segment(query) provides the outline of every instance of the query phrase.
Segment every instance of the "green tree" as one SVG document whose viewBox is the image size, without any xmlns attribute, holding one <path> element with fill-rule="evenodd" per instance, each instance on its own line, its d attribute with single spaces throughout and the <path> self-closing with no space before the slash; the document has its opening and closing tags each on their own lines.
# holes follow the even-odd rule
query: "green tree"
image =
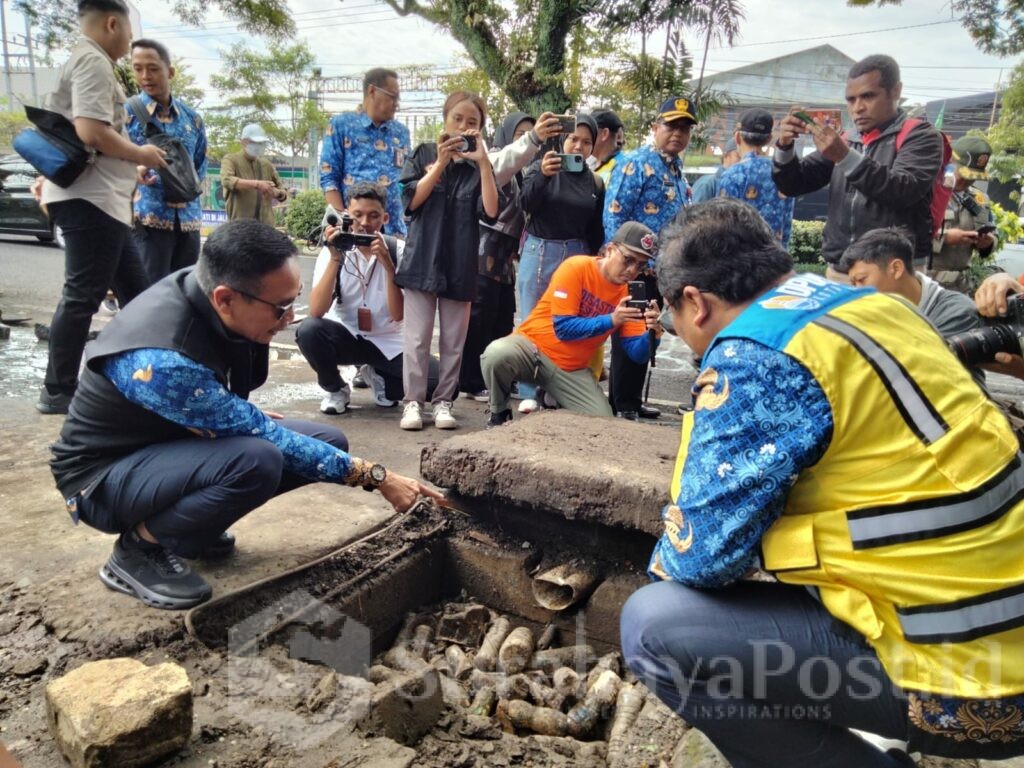
<svg viewBox="0 0 1024 768">
<path fill-rule="evenodd" d="M 220 95 L 222 104 L 207 115 L 208 133 L 216 132 L 218 142 L 236 142 L 242 125 L 249 122 L 259 122 L 271 139 L 273 145 L 293 157 L 304 156 L 308 153 L 310 130 L 319 130 L 327 121 L 327 115 L 320 110 L 314 101 L 307 98 L 308 83 L 312 77 L 315 55 L 304 42 L 289 46 L 271 41 L 266 54 L 250 48 L 244 43 L 236 43 L 227 51 L 220 51 L 225 64 L 221 72 L 211 77 L 211 83 Z"/>
<path fill-rule="evenodd" d="M 1002 56 L 1010 56 L 1024 51 L 1024 4 L 1019 0 L 950 0 L 949 5 L 951 12 L 957 15 L 978 48 L 987 53 Z M 870 6 L 901 5 L 903 0 L 847 0 L 849 6 Z"/>
<path fill-rule="evenodd" d="M 1024 177 L 1024 62 L 1015 66 L 1007 88 L 1002 95 L 1002 107 L 999 120 L 988 134 L 988 140 L 992 143 L 994 154 L 987 169 L 1002 181 L 1008 181 L 1015 177 Z"/>
<path fill-rule="evenodd" d="M 30 127 L 30 123 L 26 118 L 24 110 L 19 106 L 13 110 L 8 109 L 8 100 L 4 97 L 0 97 L 0 152 L 9 153 L 13 151 L 12 145 L 13 139 L 21 130 Z"/>
<path fill-rule="evenodd" d="M 571 63 L 573 37 L 586 34 L 588 28 L 599 26 L 609 27 L 609 21 L 620 16 L 624 19 L 640 19 L 639 23 L 647 25 L 648 17 L 635 13 L 633 0 L 536 0 L 512 0 L 507 5 L 498 0 L 384 0 L 401 15 L 417 15 L 445 29 L 463 45 L 473 62 L 489 79 L 503 90 L 518 107 L 533 115 L 548 110 L 563 112 L 573 104 L 566 78 L 567 65 Z M 678 13 L 681 21 L 702 6 L 720 6 L 724 0 L 657 0 L 687 11 Z M 652 31 L 662 22 L 652 16 L 649 27 Z M 728 0 L 729 7 L 739 8 L 736 0 Z M 655 0 L 641 0 L 649 5 Z"/>
<path fill-rule="evenodd" d="M 227 17 L 238 22 L 241 29 L 252 34 L 277 39 L 283 39 L 295 35 L 295 26 L 290 14 L 286 0 L 173 0 L 172 7 L 179 19 L 192 26 L 201 26 L 210 8 L 217 8 Z M 77 31 L 77 0 L 15 0 L 14 9 L 27 15 L 40 37 L 44 50 L 49 51 L 68 47 Z"/>
</svg>

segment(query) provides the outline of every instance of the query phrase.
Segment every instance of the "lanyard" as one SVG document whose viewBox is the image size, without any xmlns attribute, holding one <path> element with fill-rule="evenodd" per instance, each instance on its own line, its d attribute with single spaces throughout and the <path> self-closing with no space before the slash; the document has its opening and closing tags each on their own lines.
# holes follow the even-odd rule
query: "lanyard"
<svg viewBox="0 0 1024 768">
<path fill-rule="evenodd" d="M 371 281 L 378 262 L 375 257 L 368 274 L 364 275 L 362 270 L 358 263 L 361 257 L 355 249 L 345 253 L 345 259 L 343 267 L 346 272 L 356 278 L 360 285 L 362 296 L 362 305 L 367 307 L 366 298 L 369 284 Z M 356 254 L 354 258 L 350 261 L 349 254 Z M 352 267 L 350 270 L 350 263 Z"/>
</svg>

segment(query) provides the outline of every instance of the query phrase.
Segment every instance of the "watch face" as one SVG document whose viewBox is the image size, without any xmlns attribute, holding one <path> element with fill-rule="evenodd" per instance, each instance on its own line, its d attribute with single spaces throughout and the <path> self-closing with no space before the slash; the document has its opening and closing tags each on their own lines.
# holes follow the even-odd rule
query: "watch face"
<svg viewBox="0 0 1024 768">
<path fill-rule="evenodd" d="M 386 470 L 384 466 L 379 464 L 373 464 L 370 469 L 370 475 L 373 481 L 378 485 L 384 481 L 386 477 Z"/>
</svg>

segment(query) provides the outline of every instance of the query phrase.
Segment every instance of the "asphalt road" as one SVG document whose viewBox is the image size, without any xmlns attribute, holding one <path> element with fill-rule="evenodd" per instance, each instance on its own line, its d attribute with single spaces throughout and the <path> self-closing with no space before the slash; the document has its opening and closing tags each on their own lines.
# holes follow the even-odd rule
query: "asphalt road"
<svg viewBox="0 0 1024 768">
<path fill-rule="evenodd" d="M 11 328 L 11 337 L 6 341 L 0 340 L 0 398 L 36 398 L 45 371 L 47 351 L 46 345 L 37 341 L 33 329 L 33 323 L 48 324 L 59 299 L 63 278 L 63 251 L 54 246 L 40 243 L 33 238 L 0 235 L 0 309 L 6 317 L 17 316 L 30 318 L 24 326 Z M 689 351 L 678 339 L 665 335 L 651 379 L 650 401 L 673 407 L 677 402 L 689 400 L 689 388 L 695 375 Z M 300 266 L 305 293 L 296 305 L 299 317 L 306 315 L 305 299 L 310 289 L 315 258 L 304 252 L 300 255 Z M 294 345 L 294 326 L 278 334 L 276 342 L 288 346 Z M 97 314 L 92 327 L 98 330 L 108 321 L 107 317 Z"/>
</svg>

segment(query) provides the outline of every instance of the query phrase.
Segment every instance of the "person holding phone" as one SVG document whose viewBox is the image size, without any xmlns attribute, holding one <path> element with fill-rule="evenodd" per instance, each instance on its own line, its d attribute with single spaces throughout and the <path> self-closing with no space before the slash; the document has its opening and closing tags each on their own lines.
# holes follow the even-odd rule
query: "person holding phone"
<svg viewBox="0 0 1024 768">
<path fill-rule="evenodd" d="M 597 253 L 604 241 L 602 214 L 604 203 L 604 182 L 586 165 L 598 134 L 597 123 L 591 115 L 576 115 L 574 131 L 564 135 L 560 152 L 549 151 L 526 173 L 521 190 L 521 206 L 527 215 L 526 236 L 521 255 L 517 281 L 520 317 L 525 320 L 547 288 L 553 274 L 560 264 L 572 256 Z M 522 382 L 519 390 L 523 398 L 519 406 L 520 413 L 530 413 L 539 407 L 537 391 L 530 383 Z"/>
<path fill-rule="evenodd" d="M 981 137 L 965 136 L 953 143 L 953 165 L 947 174 L 947 186 L 951 180 L 953 192 L 946 209 L 942 226 L 933 241 L 933 253 L 928 272 L 945 286 L 966 289 L 964 273 L 975 250 L 982 257 L 987 257 L 995 246 L 994 228 L 987 195 L 973 187 L 976 181 L 989 179 L 985 168 L 992 153 L 991 145 Z"/>
<path fill-rule="evenodd" d="M 479 220 L 482 216 L 493 221 L 499 214 L 499 197 L 494 173 L 481 132 L 486 118 L 486 105 L 476 93 L 459 90 L 449 95 L 443 107 L 444 131 L 437 142 L 422 142 L 405 163 L 400 178 L 404 208 L 408 219 L 408 239 L 393 282 L 404 290 L 403 375 L 405 402 L 400 427 L 407 430 L 423 429 L 422 408 L 427 396 L 427 378 L 435 315 L 440 314 L 440 376 L 432 397 L 434 426 L 444 430 L 458 427 L 452 409 L 478 276 Z"/>
</svg>

